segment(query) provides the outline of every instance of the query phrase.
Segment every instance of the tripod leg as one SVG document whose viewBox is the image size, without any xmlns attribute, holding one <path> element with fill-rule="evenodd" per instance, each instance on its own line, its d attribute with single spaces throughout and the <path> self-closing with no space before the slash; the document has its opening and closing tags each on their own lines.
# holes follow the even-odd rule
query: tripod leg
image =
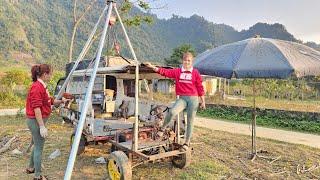
<svg viewBox="0 0 320 180">
<path fill-rule="evenodd" d="M 128 36 L 126 30 L 124 26 L 121 18 L 119 14 L 116 6 L 114 6 L 114 9 L 119 20 L 121 26 L 127 43 L 129 47 L 131 53 L 136 63 L 135 74 L 135 114 L 134 133 L 133 139 L 132 150 L 137 151 L 138 149 L 138 122 L 139 124 L 138 115 L 139 110 L 138 108 L 138 104 L 139 98 L 138 94 L 139 88 L 138 86 L 139 82 L 139 63 L 137 59 L 136 55 L 133 49 L 132 45 Z"/>
</svg>

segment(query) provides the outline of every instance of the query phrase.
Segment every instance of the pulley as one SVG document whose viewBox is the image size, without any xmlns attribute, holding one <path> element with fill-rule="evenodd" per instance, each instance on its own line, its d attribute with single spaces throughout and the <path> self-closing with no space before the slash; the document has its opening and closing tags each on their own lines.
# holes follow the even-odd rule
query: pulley
<svg viewBox="0 0 320 180">
<path fill-rule="evenodd" d="M 109 21 L 109 25 L 112 26 L 116 23 L 116 17 L 112 15 L 111 14 Z"/>
</svg>

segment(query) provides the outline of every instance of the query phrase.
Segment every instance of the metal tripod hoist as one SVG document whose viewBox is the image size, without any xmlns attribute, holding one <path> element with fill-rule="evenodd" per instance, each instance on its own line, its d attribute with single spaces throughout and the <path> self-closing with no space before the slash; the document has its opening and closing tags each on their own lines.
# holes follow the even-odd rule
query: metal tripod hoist
<svg viewBox="0 0 320 180">
<path fill-rule="evenodd" d="M 106 13 L 102 34 L 99 42 L 98 49 L 95 57 L 95 61 L 93 66 L 93 70 L 90 76 L 90 80 L 88 86 L 86 90 L 84 103 L 81 108 L 81 114 L 72 146 L 71 153 L 70 152 L 67 168 L 65 172 L 64 180 L 70 180 L 71 178 L 74 165 L 83 129 L 88 109 L 92 94 L 94 83 L 96 76 L 100 58 L 102 53 L 103 48 L 105 43 L 106 36 L 112 11 L 113 9 L 119 21 L 127 43 L 129 47 L 131 53 L 136 64 L 135 65 L 135 109 L 136 109 L 135 113 L 134 134 L 132 148 L 135 152 L 138 147 L 137 141 L 138 143 L 138 92 L 139 70 L 139 63 L 137 59 L 129 38 L 118 11 L 115 2 L 111 0 L 108 0 L 103 10 L 88 39 L 74 65 L 61 88 L 57 96 L 57 100 L 61 98 L 64 91 L 78 65 L 80 61 L 82 61 L 91 45 L 92 40 L 96 32 L 98 26 L 101 20 Z"/>
</svg>

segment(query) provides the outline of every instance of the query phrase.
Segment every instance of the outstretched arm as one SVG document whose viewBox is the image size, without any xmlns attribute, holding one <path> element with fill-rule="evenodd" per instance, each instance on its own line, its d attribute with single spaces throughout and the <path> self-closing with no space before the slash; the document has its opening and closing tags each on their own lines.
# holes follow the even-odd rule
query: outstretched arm
<svg viewBox="0 0 320 180">
<path fill-rule="evenodd" d="M 176 78 L 176 74 L 174 69 L 171 69 L 159 68 L 155 66 L 148 62 L 145 62 L 147 63 L 143 63 L 148 67 L 151 68 L 153 71 L 158 73 L 163 76 L 170 78 Z"/>
</svg>

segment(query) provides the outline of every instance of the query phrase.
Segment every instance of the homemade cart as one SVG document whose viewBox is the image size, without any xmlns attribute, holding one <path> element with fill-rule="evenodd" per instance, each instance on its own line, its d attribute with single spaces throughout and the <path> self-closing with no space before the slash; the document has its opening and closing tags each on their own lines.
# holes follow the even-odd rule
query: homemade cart
<svg viewBox="0 0 320 180">
<path fill-rule="evenodd" d="M 61 115 L 65 118 L 70 120 L 75 126 L 75 132 L 72 139 L 72 147 L 64 179 L 70 179 L 77 154 L 86 143 L 90 141 L 106 141 L 112 143 L 111 153 L 108 159 L 107 169 L 110 179 L 131 179 L 132 175 L 132 168 L 144 163 L 170 157 L 174 166 L 181 168 L 187 167 L 190 162 L 191 154 L 190 150 L 185 151 L 181 151 L 181 139 L 184 133 L 184 125 L 182 125 L 183 115 L 179 115 L 174 123 L 164 131 L 163 135 L 159 135 L 158 131 L 162 125 L 165 115 L 169 110 L 170 106 L 158 104 L 152 101 L 152 89 L 148 82 L 161 77 L 139 63 L 126 32 L 114 1 L 107 1 L 107 4 L 82 51 L 67 76 L 59 86 L 58 99 L 63 96 L 65 92 L 73 97 L 76 108 L 66 107 L 61 109 Z M 117 65 L 113 66 L 99 67 L 101 60 L 101 55 L 109 25 L 111 25 L 110 20 L 112 10 L 113 8 L 120 24 L 134 61 L 124 65 Z M 91 44 L 91 42 L 100 21 L 107 9 L 108 9 L 96 57 L 91 61 L 93 65 L 80 70 L 76 70 L 83 59 Z M 138 85 L 143 83 L 147 96 L 140 99 L 142 95 L 142 85 Z M 130 117 L 132 114 L 134 118 Z"/>
</svg>

